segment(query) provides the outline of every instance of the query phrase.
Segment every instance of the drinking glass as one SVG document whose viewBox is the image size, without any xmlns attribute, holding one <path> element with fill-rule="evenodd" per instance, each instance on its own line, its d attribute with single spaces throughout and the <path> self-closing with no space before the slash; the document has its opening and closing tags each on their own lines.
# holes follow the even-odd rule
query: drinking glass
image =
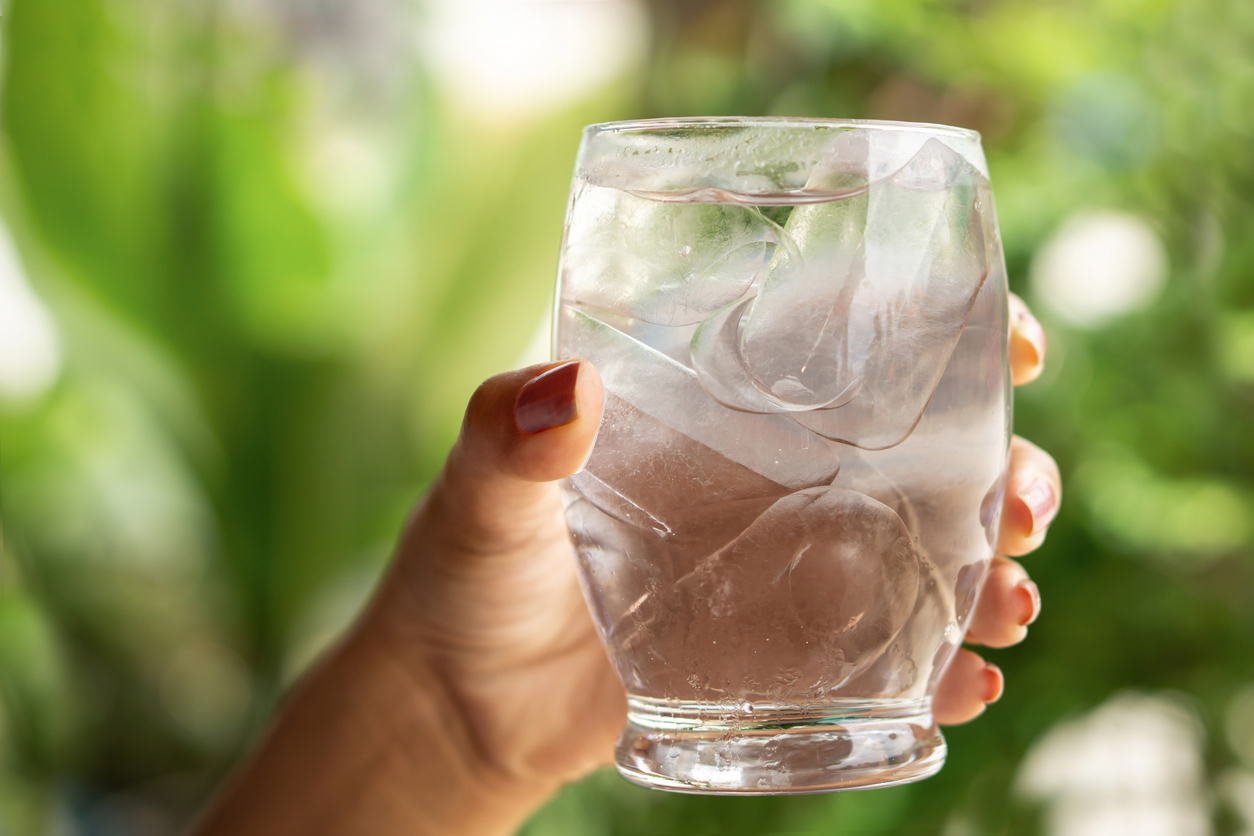
<svg viewBox="0 0 1254 836">
<path fill-rule="evenodd" d="M 930 709 L 935 686 L 963 637 L 997 537 L 1011 424 L 1006 275 L 987 169 L 978 134 L 958 128 L 907 123 L 761 118 L 710 118 L 612 123 L 587 127 L 578 153 L 557 282 L 553 356 L 591 360 L 605 383 L 604 415 L 587 466 L 562 484 L 563 499 L 587 602 L 629 697 L 629 718 L 617 745 L 616 764 L 626 778 L 651 788 L 721 794 L 802 793 L 892 785 L 925 778 L 942 768 L 947 750 Z"/>
</svg>

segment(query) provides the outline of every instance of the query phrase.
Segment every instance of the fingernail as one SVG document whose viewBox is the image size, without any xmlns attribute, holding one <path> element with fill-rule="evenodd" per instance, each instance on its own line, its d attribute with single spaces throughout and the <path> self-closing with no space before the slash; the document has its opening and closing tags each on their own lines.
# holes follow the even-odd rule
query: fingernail
<svg viewBox="0 0 1254 836">
<path fill-rule="evenodd" d="M 1055 517 L 1058 510 L 1058 502 L 1053 485 L 1048 478 L 1043 475 L 1039 475 L 1026 486 L 1018 492 L 1018 497 L 1026 504 L 1032 519 L 1032 527 L 1029 535 L 1033 535 L 1039 532 L 1049 525 Z"/>
<path fill-rule="evenodd" d="M 1004 676 L 998 667 L 991 663 L 987 663 L 982 673 L 983 685 L 983 692 L 982 701 L 987 704 L 996 703 L 1001 697 L 1004 690 Z"/>
<path fill-rule="evenodd" d="M 580 361 L 573 360 L 553 368 L 534 378 L 523 386 L 516 401 L 515 412 L 516 423 L 520 431 L 526 434 L 535 434 L 571 423 L 579 416 L 575 393 Z"/>
<path fill-rule="evenodd" d="M 1019 599 L 1020 616 L 1018 622 L 1019 626 L 1027 626 L 1033 623 L 1039 616 L 1041 605 L 1040 593 L 1036 584 L 1030 580 L 1025 580 L 1016 585 L 1016 594 Z"/>
<path fill-rule="evenodd" d="M 1047 348 L 1047 341 L 1045 331 L 1037 319 L 1026 309 L 1021 309 L 1018 313 L 1017 332 L 1032 345 L 1037 355 L 1037 364 L 1043 362 Z"/>
</svg>

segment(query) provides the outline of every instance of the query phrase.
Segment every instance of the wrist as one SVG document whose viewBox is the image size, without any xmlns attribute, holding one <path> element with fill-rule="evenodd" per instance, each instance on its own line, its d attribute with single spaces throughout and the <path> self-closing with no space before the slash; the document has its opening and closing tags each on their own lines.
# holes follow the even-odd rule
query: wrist
<svg viewBox="0 0 1254 836">
<path fill-rule="evenodd" d="M 431 666 L 416 665 L 414 653 L 399 657 L 389 641 L 367 620 L 333 651 L 292 691 L 264 740 L 195 832 L 200 836 L 297 833 L 366 834 L 401 832 L 422 836 L 455 833 L 477 836 L 509 836 L 557 789 L 494 769 L 477 750 L 472 732 Z"/>
<path fill-rule="evenodd" d="M 397 801 L 397 824 L 419 833 L 511 834 L 558 789 L 553 783 L 505 771 L 484 753 L 465 710 L 440 674 L 438 666 L 418 649 L 398 646 L 398 637 L 367 619 L 337 651 L 331 663 L 334 670 L 324 688 L 356 694 L 345 719 L 364 742 L 363 760 L 388 764 L 378 775 L 379 793 Z"/>
</svg>

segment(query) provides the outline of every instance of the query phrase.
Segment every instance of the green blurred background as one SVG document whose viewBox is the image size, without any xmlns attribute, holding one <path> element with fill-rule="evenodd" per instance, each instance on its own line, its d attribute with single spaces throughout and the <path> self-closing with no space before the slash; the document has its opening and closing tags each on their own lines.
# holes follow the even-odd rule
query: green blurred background
<svg viewBox="0 0 1254 836">
<path fill-rule="evenodd" d="M 592 121 L 672 115 L 771 114 L 940 121 L 980 129 L 985 139 L 1013 287 L 1032 303 L 1050 335 L 1049 370 L 1017 395 L 1016 429 L 1057 456 L 1067 481 L 1064 510 L 1030 568 L 1044 595 L 1044 614 L 1024 646 L 986 654 L 1007 673 L 1007 695 L 975 723 L 949 731 L 950 761 L 939 777 L 900 789 L 785 799 L 703 799 L 644 791 L 606 772 L 566 790 L 528 826 L 527 836 L 793 833 L 1084 836 L 1254 835 L 1254 4 L 1244 0 L 733 0 L 538 2 L 480 0 L 0 0 L 0 468 L 4 537 L 0 644 L 0 834 L 167 834 L 179 831 L 261 726 L 286 686 L 352 617 L 384 564 L 404 514 L 442 462 L 470 391 L 490 373 L 546 358 L 547 313 L 578 129 Z"/>
</svg>

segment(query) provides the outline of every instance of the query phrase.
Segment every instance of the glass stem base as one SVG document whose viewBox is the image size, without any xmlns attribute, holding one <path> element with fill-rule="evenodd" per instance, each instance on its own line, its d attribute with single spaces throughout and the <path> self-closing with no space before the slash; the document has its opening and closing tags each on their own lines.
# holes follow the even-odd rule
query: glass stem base
<svg viewBox="0 0 1254 836">
<path fill-rule="evenodd" d="M 731 711 L 724 705 L 630 698 L 628 720 L 616 748 L 616 767 L 625 778 L 644 787 L 686 793 L 732 795 L 817 793 L 891 786 L 920 780 L 938 772 L 945 762 L 946 744 L 932 717 L 931 700 L 840 700 L 800 707 L 754 705 Z"/>
</svg>

